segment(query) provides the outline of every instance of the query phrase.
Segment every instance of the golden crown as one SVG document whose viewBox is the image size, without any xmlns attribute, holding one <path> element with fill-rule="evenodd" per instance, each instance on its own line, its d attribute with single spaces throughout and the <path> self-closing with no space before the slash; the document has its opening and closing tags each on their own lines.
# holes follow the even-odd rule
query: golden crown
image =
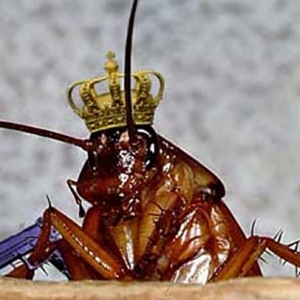
<svg viewBox="0 0 300 300">
<path fill-rule="evenodd" d="M 119 67 L 115 57 L 114 52 L 110 51 L 107 55 L 107 61 L 104 66 L 107 74 L 101 77 L 87 79 L 75 82 L 69 87 L 68 94 L 68 100 L 70 105 L 76 114 L 80 116 L 84 121 L 90 132 L 94 132 L 107 129 L 126 126 L 126 114 L 125 91 L 121 89 L 120 80 L 125 74 L 117 72 Z M 164 85 L 164 80 L 160 72 L 143 70 L 131 74 L 131 77 L 135 79 L 135 85 L 131 92 L 132 96 L 132 102 L 133 120 L 136 125 L 152 125 L 155 110 L 163 95 Z M 159 82 L 159 88 L 157 93 L 154 97 L 150 94 L 151 86 L 151 82 L 150 75 L 156 77 Z M 79 108 L 75 103 L 73 97 L 75 87 L 79 87 L 79 93 L 84 105 Z M 98 93 L 96 89 L 101 82 L 108 81 L 109 92 L 103 93 Z"/>
</svg>

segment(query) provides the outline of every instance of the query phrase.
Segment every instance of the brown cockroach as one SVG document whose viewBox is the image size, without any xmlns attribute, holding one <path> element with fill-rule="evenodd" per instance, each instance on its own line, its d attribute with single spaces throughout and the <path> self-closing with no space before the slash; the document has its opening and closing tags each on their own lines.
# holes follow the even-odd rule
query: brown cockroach
<svg viewBox="0 0 300 300">
<path fill-rule="evenodd" d="M 0 127 L 21 131 L 47 137 L 80 147 L 89 155 L 77 181 L 68 180 L 68 185 L 79 208 L 80 215 L 85 218 L 81 227 L 51 205 L 45 210 L 43 228 L 36 247 L 25 263 L 11 272 L 8 276 L 32 278 L 36 268 L 46 261 L 53 251 L 60 250 L 72 279 L 165 280 L 182 283 L 203 283 L 245 276 L 260 276 L 261 272 L 257 262 L 263 252 L 267 249 L 294 265 L 300 267 L 300 254 L 272 238 L 253 235 L 247 238 L 222 199 L 225 195 L 225 189 L 220 180 L 204 166 L 169 141 L 157 134 L 151 126 L 154 110 L 162 96 L 164 85 L 163 79 L 158 72 L 148 71 L 131 72 L 131 43 L 134 17 L 137 4 L 135 0 L 129 22 L 124 74 L 120 74 L 113 54 L 109 53 L 105 67 L 108 74 L 102 77 L 77 82 L 70 87 L 68 95 L 71 107 L 86 123 L 92 135 L 87 139 L 82 140 L 51 131 L 8 122 L 0 121 Z M 93 86 L 104 80 L 109 80 L 109 93 L 98 95 Z M 160 88 L 156 96 L 150 94 L 151 83 L 149 75 L 157 76 Z M 84 104 L 84 108 L 78 108 L 73 99 L 73 91 L 78 87 Z M 63 236 L 61 240 L 54 242 L 48 241 L 51 225 Z M 83 199 L 92 205 L 85 214 L 82 204 Z M 118 81 L 124 76 L 125 80 L 123 92 Z M 136 80 L 136 86 L 131 90 L 131 77 Z"/>
</svg>

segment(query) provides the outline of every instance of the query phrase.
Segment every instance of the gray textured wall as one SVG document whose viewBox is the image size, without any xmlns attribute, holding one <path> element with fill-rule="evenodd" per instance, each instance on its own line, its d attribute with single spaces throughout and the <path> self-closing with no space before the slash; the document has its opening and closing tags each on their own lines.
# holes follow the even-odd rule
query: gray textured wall
<svg viewBox="0 0 300 300">
<path fill-rule="evenodd" d="M 157 114 L 156 129 L 162 134 L 175 142 L 217 173 L 227 187 L 227 202 L 246 232 L 250 232 L 250 226 L 254 219 L 258 219 L 257 233 L 272 235 L 280 228 L 285 230 L 284 240 L 288 242 L 300 238 L 300 187 L 299 183 L 300 163 L 299 149 L 300 89 L 300 2 L 279 0 L 187 0 L 141 1 L 138 13 L 134 45 L 134 68 L 154 68 L 161 71 L 165 76 L 167 83 L 165 96 Z M 0 0 L 0 118 L 52 129 L 80 137 L 86 137 L 88 133 L 81 121 L 72 113 L 66 102 L 65 90 L 67 85 L 75 80 L 102 74 L 102 65 L 106 51 L 113 49 L 122 61 L 127 21 L 131 0 L 51 0 Z M 0 184 L 0 238 L 3 238 L 35 220 L 47 205 L 45 195 L 51 195 L 53 205 L 76 217 L 77 209 L 65 184 L 67 178 L 76 179 L 85 158 L 84 153 L 63 144 L 0 130 Z M 293 275 L 293 270 L 279 266 L 277 260 L 267 258 L 272 262 L 265 272 L 270 275 Z"/>
</svg>

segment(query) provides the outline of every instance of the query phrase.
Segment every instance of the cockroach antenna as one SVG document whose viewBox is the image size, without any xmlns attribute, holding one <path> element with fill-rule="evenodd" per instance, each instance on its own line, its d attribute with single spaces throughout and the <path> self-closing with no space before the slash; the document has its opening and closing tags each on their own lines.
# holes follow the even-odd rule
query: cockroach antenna
<svg viewBox="0 0 300 300">
<path fill-rule="evenodd" d="M 124 81 L 125 96 L 126 108 L 126 114 L 127 126 L 129 138 L 131 142 L 134 141 L 135 137 L 135 125 L 133 119 L 132 108 L 131 85 L 131 63 L 132 45 L 133 33 L 135 16 L 138 2 L 138 0 L 134 0 L 132 7 L 128 25 L 126 42 L 125 51 L 125 65 L 124 70 L 125 74 Z"/>
</svg>

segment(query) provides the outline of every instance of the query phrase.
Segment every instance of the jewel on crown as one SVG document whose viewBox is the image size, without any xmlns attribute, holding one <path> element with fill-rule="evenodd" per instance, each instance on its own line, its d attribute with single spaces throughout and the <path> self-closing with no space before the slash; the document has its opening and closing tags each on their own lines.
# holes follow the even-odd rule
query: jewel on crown
<svg viewBox="0 0 300 300">
<path fill-rule="evenodd" d="M 104 66 L 107 74 L 101 77 L 92 78 L 75 82 L 69 87 L 68 94 L 68 100 L 70 105 L 74 111 L 86 124 L 90 132 L 95 132 L 113 128 L 122 127 L 126 126 L 126 113 L 125 92 L 121 87 L 120 80 L 124 78 L 124 74 L 118 72 L 119 67 L 115 57 L 114 52 L 110 51 L 107 55 L 107 61 Z M 136 125 L 152 125 L 156 107 L 161 100 L 163 95 L 164 85 L 164 80 L 160 72 L 145 70 L 132 73 L 131 76 L 135 81 L 135 86 L 131 91 L 133 119 Z M 156 77 L 159 82 L 159 88 L 157 93 L 154 97 L 151 93 L 151 77 Z M 79 88 L 79 94 L 83 103 L 83 107 L 78 107 L 75 103 L 73 96 L 75 88 Z M 96 87 L 103 84 L 104 82 L 108 83 L 108 91 L 105 93 L 98 93 Z"/>
</svg>

